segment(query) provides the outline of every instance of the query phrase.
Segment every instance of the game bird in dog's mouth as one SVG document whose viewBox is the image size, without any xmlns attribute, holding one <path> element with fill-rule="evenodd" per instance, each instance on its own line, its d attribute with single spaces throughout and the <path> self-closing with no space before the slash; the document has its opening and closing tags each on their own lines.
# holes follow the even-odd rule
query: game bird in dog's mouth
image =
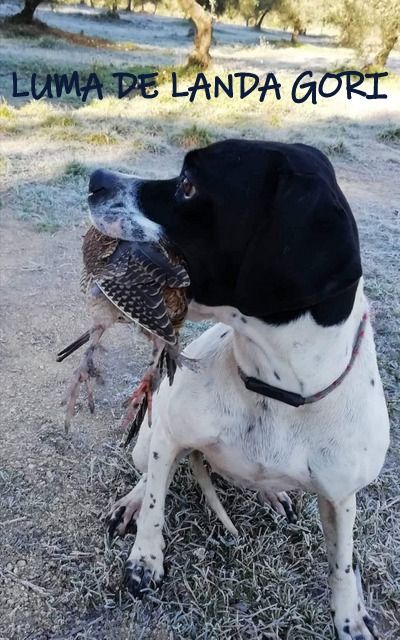
<svg viewBox="0 0 400 640">
<path fill-rule="evenodd" d="M 57 360 L 61 361 L 86 342 L 90 341 L 79 366 L 75 371 L 64 401 L 67 405 L 65 425 L 68 431 L 81 383 L 85 384 L 87 390 L 90 410 L 95 410 L 90 378 L 101 378 L 93 362 L 93 352 L 101 347 L 100 340 L 105 330 L 117 322 L 136 322 L 153 343 L 152 360 L 140 383 L 131 396 L 124 424 L 132 423 L 129 439 L 140 425 L 146 411 L 151 424 L 152 395 L 158 388 L 165 369 L 171 385 L 177 366 L 187 365 L 195 368 L 197 364 L 180 354 L 179 343 L 179 330 L 185 319 L 188 307 L 186 292 L 190 279 L 183 261 L 165 239 L 144 242 L 139 233 L 137 240 L 127 241 L 105 235 L 92 226 L 84 236 L 82 250 L 84 263 L 81 280 L 81 287 L 87 298 L 89 310 L 92 316 L 92 327 L 58 354 Z"/>
</svg>

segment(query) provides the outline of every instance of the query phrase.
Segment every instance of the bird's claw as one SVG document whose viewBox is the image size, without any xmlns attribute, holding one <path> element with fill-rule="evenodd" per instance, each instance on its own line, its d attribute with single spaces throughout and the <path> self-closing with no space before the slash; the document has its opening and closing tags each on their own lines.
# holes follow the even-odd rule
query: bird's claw
<svg viewBox="0 0 400 640">
<path fill-rule="evenodd" d="M 151 427 L 152 417 L 152 381 L 151 377 L 145 376 L 129 398 L 124 403 L 127 408 L 127 412 L 122 421 L 122 426 L 124 429 L 136 421 L 136 419 L 140 413 L 142 413 L 141 422 L 144 418 L 145 412 L 140 410 L 144 407 L 144 404 L 148 414 L 148 423 Z M 140 426 L 140 424 L 135 426 Z"/>
<path fill-rule="evenodd" d="M 75 409 L 76 402 L 79 394 L 80 385 L 84 384 L 86 389 L 90 413 L 93 414 L 95 410 L 95 404 L 91 379 L 95 379 L 100 385 L 105 383 L 99 371 L 95 366 L 93 362 L 93 347 L 89 347 L 86 352 L 79 367 L 75 371 L 69 387 L 61 403 L 62 407 L 66 405 L 66 410 L 64 424 L 65 433 L 68 433 L 69 429 Z M 100 347 L 97 344 L 96 348 Z"/>
</svg>

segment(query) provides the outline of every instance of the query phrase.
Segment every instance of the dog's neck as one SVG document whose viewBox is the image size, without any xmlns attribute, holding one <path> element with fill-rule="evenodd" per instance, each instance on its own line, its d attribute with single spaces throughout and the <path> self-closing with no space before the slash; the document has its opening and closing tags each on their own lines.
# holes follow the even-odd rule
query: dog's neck
<svg viewBox="0 0 400 640">
<path fill-rule="evenodd" d="M 343 372 L 349 362 L 361 319 L 368 307 L 360 280 L 351 314 L 342 324 L 326 327 L 318 325 L 309 312 L 287 324 L 271 325 L 255 318 L 244 316 L 236 309 L 229 307 L 212 308 L 212 313 L 215 318 L 233 328 L 233 350 L 237 364 L 246 376 L 254 377 L 270 385 L 305 396 L 317 393 L 334 382 Z M 204 306 L 201 312 L 206 313 Z"/>
</svg>

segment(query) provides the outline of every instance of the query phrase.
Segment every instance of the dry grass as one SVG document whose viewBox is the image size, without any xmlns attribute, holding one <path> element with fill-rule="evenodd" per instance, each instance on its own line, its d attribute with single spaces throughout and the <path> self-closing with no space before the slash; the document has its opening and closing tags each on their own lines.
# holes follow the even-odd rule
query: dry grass
<svg viewBox="0 0 400 640">
<path fill-rule="evenodd" d="M 59 402 L 74 363 L 55 364 L 53 354 L 87 326 L 79 292 L 79 244 L 87 219 L 86 191 L 88 173 L 99 165 L 156 177 L 170 176 L 179 169 L 185 149 L 232 136 L 309 142 L 329 154 L 359 222 L 367 289 L 372 302 L 379 360 L 393 426 L 392 444 L 385 469 L 378 480 L 360 493 L 355 549 L 362 564 L 369 607 L 376 616 L 387 640 L 397 640 L 400 622 L 399 559 L 400 531 L 399 506 L 399 316 L 398 276 L 399 212 L 398 81 L 390 79 L 390 101 L 345 102 L 342 98 L 294 107 L 286 91 L 301 68 L 331 68 L 348 53 L 323 46 L 306 46 L 295 49 L 259 44 L 234 45 L 226 27 L 228 41 L 217 42 L 214 73 L 224 74 L 229 69 L 260 72 L 277 64 L 285 92 L 281 101 L 197 100 L 192 104 L 171 98 L 167 71 L 161 81 L 157 101 L 138 98 L 120 101 L 112 97 L 85 105 L 75 101 L 15 103 L 6 96 L 4 77 L 0 83 L 7 101 L 0 102 L 0 175 L 5 189 L 0 198 L 2 220 L 1 266 L 5 322 L 0 331 L 0 345 L 3 388 L 0 411 L 4 421 L 0 459 L 1 546 L 0 555 L 0 638 L 10 640 L 116 640 L 122 638 L 228 640 L 248 638 L 283 640 L 327 640 L 333 633 L 329 616 L 325 553 L 314 497 L 300 494 L 293 496 L 300 515 L 299 525 L 289 525 L 258 502 L 254 492 L 239 491 L 216 479 L 219 494 L 241 535 L 237 541 L 228 536 L 209 511 L 184 463 L 176 476 L 167 500 L 166 555 L 169 570 L 163 586 L 137 603 L 121 588 L 121 572 L 134 536 L 108 544 L 103 518 L 114 495 L 124 493 L 136 476 L 127 453 L 120 446 L 118 428 L 122 400 L 135 381 L 148 354 L 145 345 L 132 339 L 131 330 L 120 328 L 106 342 L 110 350 L 104 362 L 109 379 L 105 388 L 96 389 L 97 411 L 91 418 L 83 401 L 69 440 L 64 437 Z M 53 40 L 11 37 L 0 43 L 0 59 L 7 71 L 16 63 L 24 74 L 41 66 L 45 69 L 71 58 L 71 70 L 78 61 L 86 73 L 95 63 L 100 71 L 146 65 L 151 58 L 174 66 L 182 51 L 163 51 L 151 46 L 152 33 L 149 29 L 148 59 L 138 50 L 128 58 L 115 47 L 105 52 L 66 45 L 53 50 Z M 83 25 L 95 38 L 99 24 L 68 14 L 64 25 Z M 107 36 L 125 37 L 126 25 L 107 25 Z M 189 324 L 184 333 L 188 341 L 205 327 Z M 64 16 L 52 13 L 51 22 L 63 28 Z M 182 86 L 192 83 L 187 72 L 179 74 Z"/>
</svg>

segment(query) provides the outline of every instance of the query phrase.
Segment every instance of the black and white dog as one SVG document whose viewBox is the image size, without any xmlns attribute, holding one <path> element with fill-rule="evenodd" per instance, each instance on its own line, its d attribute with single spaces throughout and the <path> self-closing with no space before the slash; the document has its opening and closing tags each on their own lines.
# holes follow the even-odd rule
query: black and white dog
<svg viewBox="0 0 400 640">
<path fill-rule="evenodd" d="M 187 153 L 180 176 L 169 180 L 142 180 L 131 176 L 98 170 L 91 177 L 89 201 L 92 219 L 98 229 L 111 236 L 133 239 L 154 240 L 164 234 L 179 248 L 187 262 L 191 280 L 191 315 L 220 321 L 185 349 L 188 356 L 202 360 L 200 371 L 178 370 L 172 389 L 164 383 L 154 400 L 153 427 L 143 426 L 132 457 L 143 475 L 136 487 L 114 506 L 118 529 L 121 533 L 131 518 L 137 518 L 137 536 L 127 564 L 128 586 L 135 593 L 163 577 L 163 528 L 165 496 L 179 458 L 189 451 L 201 452 L 214 469 L 234 483 L 258 490 L 279 510 L 290 513 L 290 503 L 285 491 L 299 489 L 317 493 L 329 560 L 334 620 L 339 640 L 370 640 L 378 636 L 364 606 L 359 577 L 352 567 L 353 545 L 352 533 L 356 509 L 356 492 L 374 479 L 382 467 L 389 440 L 389 424 L 363 285 L 356 224 L 347 202 L 336 181 L 333 168 L 323 153 L 306 145 L 230 140 Z M 198 473 L 207 491 L 207 480 L 197 464 Z"/>
</svg>

